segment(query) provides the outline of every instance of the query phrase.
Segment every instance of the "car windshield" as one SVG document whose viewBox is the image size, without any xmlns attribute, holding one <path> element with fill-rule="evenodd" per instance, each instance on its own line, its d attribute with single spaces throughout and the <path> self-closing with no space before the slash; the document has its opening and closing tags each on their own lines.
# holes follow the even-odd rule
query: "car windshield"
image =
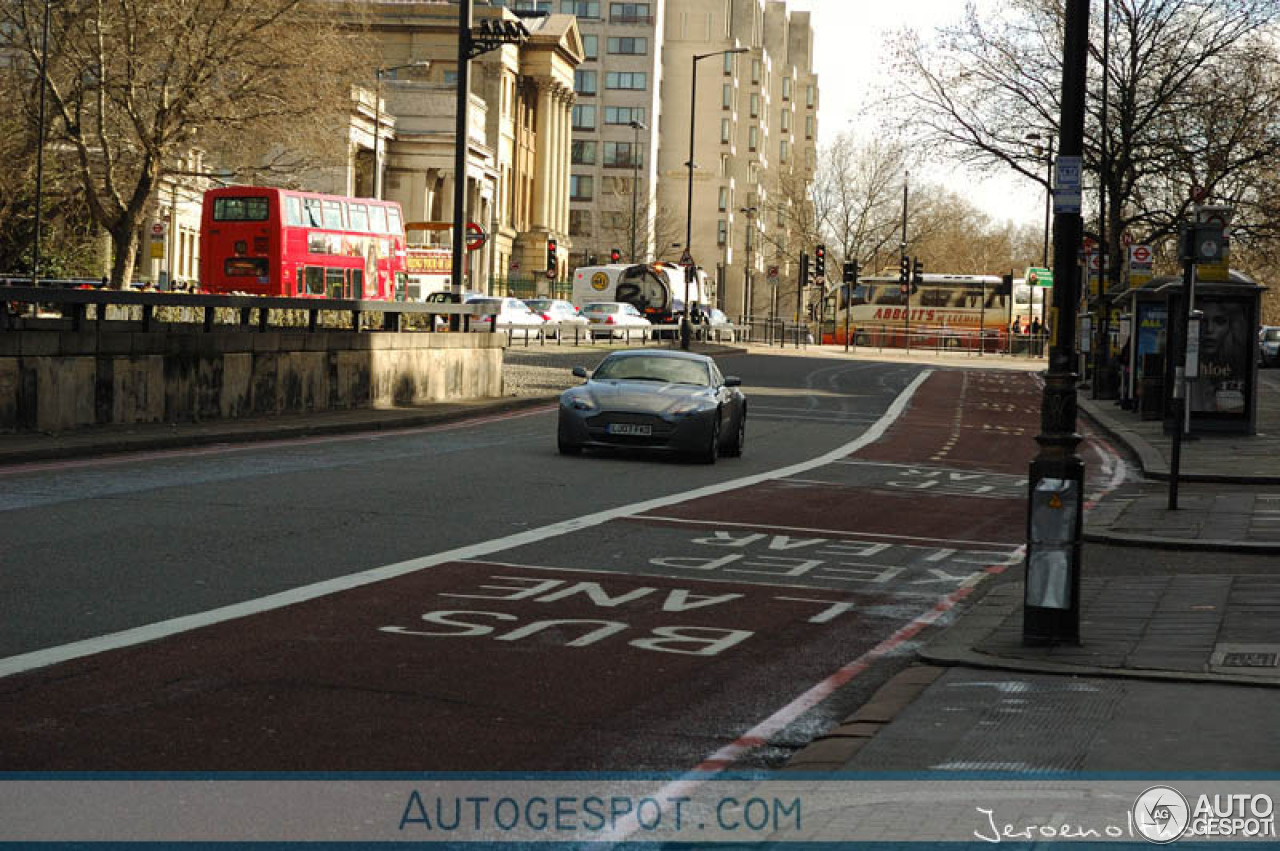
<svg viewBox="0 0 1280 851">
<path fill-rule="evenodd" d="M 646 356 L 608 357 L 597 369 L 593 378 L 599 380 L 637 380 L 703 386 L 710 386 L 709 371 L 705 363 L 677 358 Z"/>
<path fill-rule="evenodd" d="M 1275 342 L 1280 341 L 1280 328 L 1275 328 L 1267 331 L 1264 336 L 1264 340 L 1268 342 Z"/>
</svg>

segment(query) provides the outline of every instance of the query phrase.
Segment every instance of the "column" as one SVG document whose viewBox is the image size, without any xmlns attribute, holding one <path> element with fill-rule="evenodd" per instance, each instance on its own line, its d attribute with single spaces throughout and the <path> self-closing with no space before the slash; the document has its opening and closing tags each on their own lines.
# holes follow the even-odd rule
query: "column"
<svg viewBox="0 0 1280 851">
<path fill-rule="evenodd" d="M 559 152 L 563 143 L 566 126 L 563 113 L 563 94 L 558 85 L 553 93 L 551 102 L 553 131 L 548 150 L 550 179 L 549 184 L 550 206 L 549 229 L 559 234 L 563 234 L 561 223 L 562 210 L 566 202 L 563 187 L 567 179 Z"/>
<path fill-rule="evenodd" d="M 569 231 L 569 204 L 568 200 L 570 176 L 571 170 L 569 152 L 572 141 L 572 116 L 571 112 L 574 98 L 573 93 L 566 90 L 564 100 L 561 107 L 564 130 L 564 140 L 558 154 L 563 174 L 561 197 L 561 217 L 560 226 L 561 232 L 567 235 Z"/>
<path fill-rule="evenodd" d="M 550 229 L 552 222 L 549 210 L 551 169 L 550 144 L 553 133 L 553 101 L 550 80 L 538 80 L 538 100 L 536 122 L 536 143 L 537 147 L 535 159 L 533 216 L 532 229 Z"/>
</svg>

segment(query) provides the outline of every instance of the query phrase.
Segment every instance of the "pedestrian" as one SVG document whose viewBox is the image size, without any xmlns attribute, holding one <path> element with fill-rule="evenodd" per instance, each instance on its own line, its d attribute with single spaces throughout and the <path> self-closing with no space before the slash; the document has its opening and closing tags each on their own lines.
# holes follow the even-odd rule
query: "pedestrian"
<svg viewBox="0 0 1280 851">
<path fill-rule="evenodd" d="M 1037 316 L 1032 319 L 1030 330 L 1032 341 L 1033 351 L 1037 357 L 1041 356 L 1043 352 L 1043 329 L 1040 318 Z"/>
</svg>

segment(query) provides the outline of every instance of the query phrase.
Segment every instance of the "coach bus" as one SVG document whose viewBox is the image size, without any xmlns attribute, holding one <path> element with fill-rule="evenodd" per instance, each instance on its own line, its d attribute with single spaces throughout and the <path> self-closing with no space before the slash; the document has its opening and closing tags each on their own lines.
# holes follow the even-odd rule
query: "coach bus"
<svg viewBox="0 0 1280 851">
<path fill-rule="evenodd" d="M 207 292 L 281 296 L 383 300 L 405 300 L 407 290 L 405 230 L 399 204 L 366 198 L 351 198 L 269 187 L 227 186 L 205 192 L 201 228 L 201 288 Z"/>
<path fill-rule="evenodd" d="M 911 346 L 977 349 L 981 339 L 987 351 L 1004 347 L 1010 325 L 1012 304 L 1010 288 L 998 276 L 927 274 L 909 295 L 895 274 L 863 278 L 851 291 L 848 285 L 836 287 L 826 295 L 823 307 L 822 339 L 824 343 L 844 344 L 847 338 L 856 345 L 906 346 L 909 333 Z"/>
</svg>

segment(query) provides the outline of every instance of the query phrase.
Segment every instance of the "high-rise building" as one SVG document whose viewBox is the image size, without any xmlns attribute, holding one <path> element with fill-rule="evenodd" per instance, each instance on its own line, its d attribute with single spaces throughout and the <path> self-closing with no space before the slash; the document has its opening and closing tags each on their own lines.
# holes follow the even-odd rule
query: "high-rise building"
<svg viewBox="0 0 1280 851">
<path fill-rule="evenodd" d="M 652 0 L 643 3 L 607 0 L 503 0 L 499 3 L 523 14 L 576 14 L 586 57 L 576 71 L 569 204 L 570 266 L 607 262 L 614 250 L 626 261 L 677 260 L 687 251 L 715 283 L 716 303 L 732 315 L 769 316 L 775 287 L 782 301 L 777 312 L 785 317 L 795 305 L 799 255 L 814 228 L 808 194 L 816 161 L 817 78 L 813 71 L 813 38 L 809 13 L 789 12 L 784 0 Z M 691 182 L 689 168 L 691 135 L 694 165 Z"/>
</svg>

